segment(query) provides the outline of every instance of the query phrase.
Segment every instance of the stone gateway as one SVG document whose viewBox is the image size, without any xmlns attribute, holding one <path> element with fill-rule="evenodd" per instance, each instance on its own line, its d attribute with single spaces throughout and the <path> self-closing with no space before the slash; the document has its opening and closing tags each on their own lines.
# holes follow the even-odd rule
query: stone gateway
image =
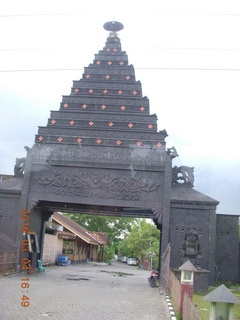
<svg viewBox="0 0 240 320">
<path fill-rule="evenodd" d="M 170 244 L 171 249 L 170 266 L 177 269 L 187 257 L 210 273 L 209 284 L 213 284 L 217 278 L 223 280 L 239 281 L 238 268 L 238 231 L 235 227 L 238 217 L 229 216 L 219 217 L 216 213 L 217 201 L 193 189 L 194 177 L 194 168 L 173 166 L 172 162 L 178 155 L 175 147 L 166 148 L 167 133 L 165 129 L 158 131 L 157 116 L 150 113 L 149 99 L 142 95 L 141 82 L 136 80 L 134 67 L 128 63 L 128 56 L 122 49 L 117 32 L 123 29 L 123 25 L 115 21 L 104 23 L 104 28 L 110 32 L 104 47 L 95 56 L 93 61 L 85 68 L 80 80 L 74 81 L 69 95 L 63 97 L 58 111 L 52 111 L 46 125 L 39 127 L 32 148 L 26 147 L 26 158 L 17 159 L 14 170 L 14 177 L 2 182 L 0 186 L 0 256 L 8 254 L 11 259 L 1 264 L 3 270 L 12 265 L 17 270 L 23 269 L 22 259 L 27 257 L 27 253 L 21 250 L 21 242 L 29 231 L 32 234 L 36 245 L 31 254 L 33 268 L 42 254 L 45 222 L 56 211 L 122 216 L 128 217 L 151 218 L 161 231 L 161 255 Z M 235 244 L 230 255 L 229 250 L 233 240 Z M 224 254 L 228 254 L 227 262 L 222 260 Z M 22 215 L 21 210 L 29 211 L 28 215 Z M 232 269 L 231 275 L 227 270 L 230 264 Z M 194 236 L 194 241 L 188 240 Z M 185 240 L 185 246 L 180 246 Z"/>
</svg>

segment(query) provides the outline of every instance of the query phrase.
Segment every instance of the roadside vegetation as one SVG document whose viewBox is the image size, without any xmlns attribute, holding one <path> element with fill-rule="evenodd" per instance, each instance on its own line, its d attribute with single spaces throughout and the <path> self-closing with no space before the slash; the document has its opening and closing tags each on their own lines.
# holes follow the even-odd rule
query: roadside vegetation
<svg viewBox="0 0 240 320">
<path fill-rule="evenodd" d="M 131 232 L 119 243 L 118 250 L 118 254 L 121 256 L 134 257 L 138 259 L 140 265 L 142 265 L 147 258 L 152 267 L 158 267 L 159 243 L 160 236 L 160 232 L 152 222 L 149 222 L 145 219 L 138 219 L 133 226 Z"/>
<path fill-rule="evenodd" d="M 63 214 L 89 231 L 102 232 L 108 233 L 109 239 L 109 245 L 104 250 L 104 261 L 108 263 L 114 258 L 114 255 L 132 257 L 138 259 L 141 266 L 147 258 L 152 267 L 158 267 L 159 244 L 160 232 L 152 222 L 152 221 L 145 219 L 140 219 L 120 217 L 102 216 L 87 215 L 83 214 L 80 215 L 65 213 Z"/>
</svg>

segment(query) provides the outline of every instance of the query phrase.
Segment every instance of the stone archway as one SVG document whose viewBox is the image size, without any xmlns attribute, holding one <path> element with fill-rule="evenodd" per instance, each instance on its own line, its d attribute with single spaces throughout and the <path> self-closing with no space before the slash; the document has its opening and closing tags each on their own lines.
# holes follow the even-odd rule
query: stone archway
<svg viewBox="0 0 240 320">
<path fill-rule="evenodd" d="M 105 215 L 113 215 L 135 217 L 145 217 L 153 219 L 158 226 L 168 225 L 169 221 L 171 179 L 172 170 L 170 153 L 166 151 L 166 130 L 158 131 L 157 126 L 157 115 L 150 115 L 149 101 L 147 97 L 143 97 L 141 83 L 135 79 L 135 72 L 133 66 L 128 64 L 128 55 L 122 50 L 120 40 L 116 32 L 123 28 L 123 24 L 109 22 L 104 25 L 105 29 L 110 32 L 104 47 L 96 54 L 93 62 L 85 68 L 81 79 L 73 82 L 70 95 L 63 97 L 58 111 L 52 111 L 46 127 L 39 127 L 33 148 L 26 147 L 27 156 L 17 160 L 14 171 L 15 175 L 11 190 L 15 189 L 13 184 L 21 184 L 19 198 L 16 205 L 21 210 L 30 211 L 29 217 L 29 228 L 37 234 L 40 244 L 40 249 L 43 236 L 44 222 L 54 210 L 66 211 L 79 213 L 86 212 Z M 167 246 L 169 227 L 165 227 L 163 234 L 163 246 Z M 20 216 L 17 229 L 19 242 L 22 235 L 21 231 L 23 222 Z M 24 252 L 20 252 L 20 257 L 25 256 Z"/>
<path fill-rule="evenodd" d="M 122 50 L 120 40 L 116 32 L 122 29 L 122 24 L 108 22 L 104 27 L 110 32 L 104 47 L 96 54 L 92 63 L 85 67 L 81 80 L 73 81 L 70 95 L 63 96 L 59 110 L 51 112 L 46 126 L 39 127 L 32 148 L 26 147 L 27 154 L 26 158 L 17 159 L 14 171 L 14 178 L 2 183 L 0 196 L 1 206 L 0 218 L 4 216 L 1 226 L 0 240 L 4 249 L 9 241 L 20 246 L 15 251 L 21 269 L 20 260 L 27 255 L 20 247 L 25 227 L 34 232 L 39 240 L 39 247 L 41 252 L 44 229 L 44 223 L 55 210 L 82 213 L 151 218 L 161 230 L 161 251 L 164 252 L 170 241 L 172 248 L 172 262 L 178 266 L 181 260 L 179 256 L 179 243 L 184 235 L 179 231 L 194 228 L 204 223 L 212 227 L 206 229 L 204 236 L 205 255 L 202 260 L 205 268 L 211 267 L 212 274 L 214 274 L 215 245 L 215 210 L 218 202 L 193 190 L 193 174 L 188 174 L 187 167 L 172 168 L 172 159 L 178 155 L 174 147 L 166 149 L 166 140 L 167 134 L 165 130 L 158 131 L 157 116 L 150 113 L 149 100 L 142 93 L 141 81 L 136 81 L 134 67 L 128 64 L 128 55 Z M 189 217 L 189 221 L 184 221 Z"/>
</svg>

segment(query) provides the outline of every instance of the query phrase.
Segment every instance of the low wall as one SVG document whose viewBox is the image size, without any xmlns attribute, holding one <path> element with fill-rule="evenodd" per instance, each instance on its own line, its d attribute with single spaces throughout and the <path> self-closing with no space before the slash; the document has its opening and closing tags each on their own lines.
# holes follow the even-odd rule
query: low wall
<svg viewBox="0 0 240 320">
<path fill-rule="evenodd" d="M 200 317 L 191 300 L 187 294 L 186 290 L 184 296 L 183 295 L 183 287 L 182 287 L 180 282 L 171 270 L 169 272 L 169 280 L 168 282 L 170 295 L 173 301 L 173 304 L 176 310 L 182 314 L 182 320 L 200 320 Z"/>
<path fill-rule="evenodd" d="M 51 264 L 56 264 L 57 260 L 59 254 L 62 254 L 63 243 L 63 239 L 60 239 L 56 236 L 49 234 L 45 234 L 43 251 L 42 262 L 44 265 Z"/>
</svg>

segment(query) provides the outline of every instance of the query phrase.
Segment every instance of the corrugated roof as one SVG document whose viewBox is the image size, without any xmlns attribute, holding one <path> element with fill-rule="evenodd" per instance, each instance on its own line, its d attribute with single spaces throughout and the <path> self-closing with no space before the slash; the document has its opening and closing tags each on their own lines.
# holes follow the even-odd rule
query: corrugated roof
<svg viewBox="0 0 240 320">
<path fill-rule="evenodd" d="M 90 244 L 98 245 L 100 244 L 91 234 L 91 233 L 81 226 L 72 220 L 65 216 L 57 212 L 55 212 L 52 217 L 55 221 L 62 225 L 62 226 L 78 236 L 78 237 L 82 239 L 86 242 Z"/>
</svg>

